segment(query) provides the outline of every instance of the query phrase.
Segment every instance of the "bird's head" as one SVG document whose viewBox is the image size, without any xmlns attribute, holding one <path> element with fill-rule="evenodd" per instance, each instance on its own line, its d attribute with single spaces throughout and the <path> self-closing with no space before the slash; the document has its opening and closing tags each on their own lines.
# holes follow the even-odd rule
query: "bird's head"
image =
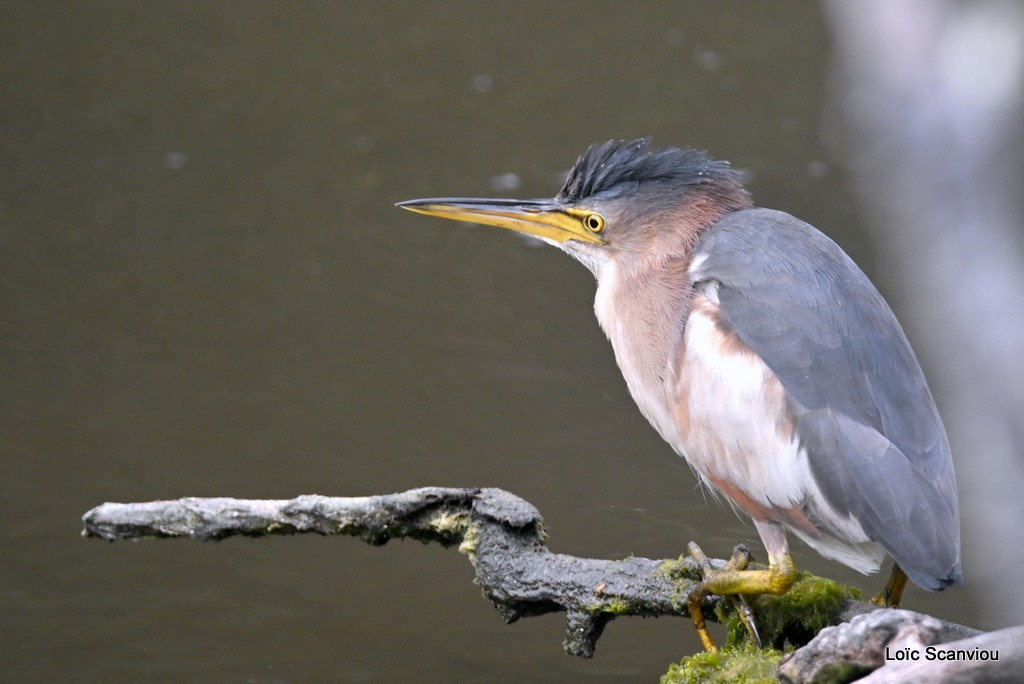
<svg viewBox="0 0 1024 684">
<path fill-rule="evenodd" d="M 661 258 L 692 249 L 702 230 L 728 213 L 752 205 L 735 172 L 727 162 L 711 160 L 704 152 L 674 148 L 650 151 L 650 137 L 631 141 L 611 141 L 590 147 L 574 164 L 561 191 L 552 199 L 525 200 L 462 198 L 433 198 L 407 201 L 397 204 L 404 209 L 433 216 L 507 228 L 537 237 L 571 254 L 597 274 L 605 262 Z"/>
</svg>

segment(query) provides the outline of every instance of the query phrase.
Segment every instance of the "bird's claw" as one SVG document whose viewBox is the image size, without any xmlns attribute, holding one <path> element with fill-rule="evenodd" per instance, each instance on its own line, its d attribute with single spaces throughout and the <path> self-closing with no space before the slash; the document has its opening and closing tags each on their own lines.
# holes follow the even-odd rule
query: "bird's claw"
<svg viewBox="0 0 1024 684">
<path fill-rule="evenodd" d="M 740 618 L 754 642 L 759 648 L 763 648 L 764 645 L 758 631 L 752 610 L 743 595 L 736 595 L 729 597 Z"/>
<path fill-rule="evenodd" d="M 898 564 L 894 564 L 890 577 L 881 593 L 873 597 L 870 601 L 871 604 L 888 608 L 898 608 L 902 594 L 907 584 L 908 578 Z"/>
</svg>

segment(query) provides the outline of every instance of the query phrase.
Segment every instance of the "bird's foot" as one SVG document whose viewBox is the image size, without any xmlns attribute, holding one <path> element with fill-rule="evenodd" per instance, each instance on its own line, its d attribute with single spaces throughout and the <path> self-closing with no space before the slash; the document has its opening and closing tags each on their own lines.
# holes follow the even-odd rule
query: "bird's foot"
<svg viewBox="0 0 1024 684">
<path fill-rule="evenodd" d="M 750 551 L 742 544 L 737 544 L 730 559 L 722 569 L 716 570 L 698 545 L 692 542 L 688 545 L 689 554 L 697 563 L 701 570 L 703 580 L 690 594 L 687 599 L 690 612 L 703 646 L 708 651 L 718 651 L 707 629 L 701 606 L 702 599 L 710 593 L 708 586 L 718 574 L 743 571 L 750 560 Z M 735 608 L 740 618 L 754 642 L 761 648 L 762 644 L 751 608 L 742 594 L 733 594 L 727 596 Z"/>
<path fill-rule="evenodd" d="M 690 593 L 687 598 L 688 607 L 703 646 L 706 650 L 713 651 L 717 649 L 707 629 L 701 606 L 702 601 L 709 593 L 729 597 L 736 607 L 741 619 L 756 644 L 763 646 L 751 610 L 742 595 L 766 593 L 781 594 L 786 592 L 795 580 L 797 572 L 788 553 L 770 557 L 768 570 L 746 570 L 751 554 L 741 543 L 735 547 L 733 555 L 723 569 L 715 569 L 697 544 L 691 542 L 688 546 L 689 553 L 701 569 L 703 579 Z"/>
<path fill-rule="evenodd" d="M 908 578 L 898 564 L 894 564 L 890 577 L 882 591 L 870 600 L 872 604 L 888 608 L 898 608 L 902 594 L 907 584 Z"/>
</svg>

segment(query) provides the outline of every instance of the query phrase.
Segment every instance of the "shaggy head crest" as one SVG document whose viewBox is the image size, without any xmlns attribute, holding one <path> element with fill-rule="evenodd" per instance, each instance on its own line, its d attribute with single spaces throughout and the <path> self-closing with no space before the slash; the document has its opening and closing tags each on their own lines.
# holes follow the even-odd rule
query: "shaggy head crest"
<svg viewBox="0 0 1024 684">
<path fill-rule="evenodd" d="M 712 160 L 703 152 L 690 149 L 669 148 L 657 151 L 649 151 L 651 137 L 631 141 L 615 140 L 593 145 L 576 161 L 556 199 L 566 203 L 574 203 L 599 195 L 614 197 L 637 191 L 644 184 L 653 183 L 661 185 L 696 186 L 710 184 L 739 185 L 738 173 L 731 168 L 728 162 Z"/>
</svg>

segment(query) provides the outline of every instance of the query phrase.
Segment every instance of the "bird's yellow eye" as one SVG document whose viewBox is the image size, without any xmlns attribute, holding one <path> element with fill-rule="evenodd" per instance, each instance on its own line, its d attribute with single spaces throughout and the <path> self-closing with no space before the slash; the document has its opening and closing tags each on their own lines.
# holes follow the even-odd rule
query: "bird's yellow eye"
<svg viewBox="0 0 1024 684">
<path fill-rule="evenodd" d="M 605 225 L 605 221 L 604 217 L 596 213 L 589 213 L 583 219 L 583 224 L 591 233 L 598 234 L 604 230 Z"/>
</svg>

